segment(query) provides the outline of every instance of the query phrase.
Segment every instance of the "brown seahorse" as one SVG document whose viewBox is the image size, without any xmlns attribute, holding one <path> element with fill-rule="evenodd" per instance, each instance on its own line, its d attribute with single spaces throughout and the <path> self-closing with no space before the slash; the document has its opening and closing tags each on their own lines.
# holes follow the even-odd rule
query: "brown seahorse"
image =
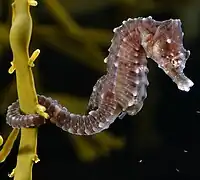
<svg viewBox="0 0 200 180">
<path fill-rule="evenodd" d="M 57 126 L 70 133 L 78 135 L 91 135 L 100 132 L 108 127 L 118 117 L 123 117 L 126 113 L 129 115 L 135 115 L 141 110 L 144 100 L 147 96 L 147 92 L 146 88 L 148 85 L 147 75 L 148 71 L 147 64 L 147 58 L 150 58 L 155 61 L 158 65 L 177 85 L 178 89 L 185 91 L 189 91 L 193 84 L 191 80 L 185 76 L 183 72 L 187 59 L 189 58 L 190 52 L 183 47 L 183 33 L 181 27 L 181 21 L 178 19 L 173 19 L 162 21 L 156 21 L 151 18 L 153 17 L 140 18 L 129 19 L 123 22 L 121 26 L 114 29 L 114 36 L 110 47 L 108 56 L 104 61 L 107 65 L 107 73 L 98 80 L 93 89 L 88 105 L 87 114 L 85 115 L 81 115 L 70 113 L 66 108 L 62 106 L 55 100 L 53 100 L 44 96 L 38 95 L 38 99 L 40 104 L 46 107 L 46 111 L 49 115 L 51 122 L 56 124 Z M 14 128 L 29 127 L 38 126 L 45 123 L 45 119 L 37 114 L 31 114 L 25 115 L 20 110 L 18 100 L 8 107 L 7 116 L 7 123 Z"/>
</svg>

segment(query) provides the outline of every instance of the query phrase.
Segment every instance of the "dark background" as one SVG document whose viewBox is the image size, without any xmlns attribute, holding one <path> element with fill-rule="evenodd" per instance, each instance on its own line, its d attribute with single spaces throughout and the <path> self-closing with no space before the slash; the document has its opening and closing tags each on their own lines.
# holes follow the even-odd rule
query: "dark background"
<svg viewBox="0 0 200 180">
<path fill-rule="evenodd" d="M 38 154 L 41 161 L 33 167 L 33 180 L 52 179 L 83 179 L 94 180 L 120 178 L 125 180 L 162 179 L 199 179 L 200 175 L 199 163 L 200 159 L 200 114 L 198 114 L 200 93 L 199 76 L 199 61 L 200 39 L 199 30 L 200 26 L 199 13 L 200 1 L 196 0 L 187 1 L 155 0 L 95 0 L 55 1 L 41 0 L 38 7 L 31 9 L 34 24 L 31 52 L 37 48 L 42 51 L 36 63 L 34 70 L 37 92 L 41 94 L 49 95 L 60 101 L 73 112 L 84 113 L 93 86 L 98 78 L 104 74 L 106 67 L 102 60 L 107 56 L 113 29 L 130 17 L 147 16 L 151 15 L 155 20 L 163 20 L 171 18 L 180 18 L 183 24 L 184 38 L 184 46 L 192 52 L 186 66 L 184 73 L 195 83 L 188 93 L 180 91 L 172 81 L 157 66 L 151 59 L 148 64 L 150 70 L 148 77 L 150 84 L 148 88 L 148 96 L 140 113 L 133 117 L 127 116 L 122 120 L 118 119 L 104 132 L 92 137 L 75 137 L 59 129 L 53 125 L 47 125 L 39 127 L 38 142 Z M 15 80 L 15 76 L 7 73 L 12 57 L 12 53 L 9 46 L 8 37 L 11 15 L 9 2 L 5 0 L 0 0 L 0 103 L 0 131 L 5 140 L 11 131 L 5 121 L 6 107 L 17 99 Z M 10 179 L 6 176 L 15 166 L 19 142 L 19 138 L 6 161 L 0 165 L 0 180 Z"/>
</svg>

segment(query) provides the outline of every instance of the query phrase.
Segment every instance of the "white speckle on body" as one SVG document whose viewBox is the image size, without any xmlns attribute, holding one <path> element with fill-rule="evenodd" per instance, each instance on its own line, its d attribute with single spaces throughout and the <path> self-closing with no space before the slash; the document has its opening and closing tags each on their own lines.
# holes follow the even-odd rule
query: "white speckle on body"
<svg viewBox="0 0 200 180">
<path fill-rule="evenodd" d="M 167 39 L 167 43 L 169 43 L 169 44 L 173 41 L 171 39 Z"/>
</svg>

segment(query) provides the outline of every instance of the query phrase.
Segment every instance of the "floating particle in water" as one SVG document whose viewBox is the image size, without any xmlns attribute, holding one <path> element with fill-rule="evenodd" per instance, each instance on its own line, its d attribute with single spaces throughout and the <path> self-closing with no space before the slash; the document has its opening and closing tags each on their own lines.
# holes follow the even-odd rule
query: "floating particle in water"
<svg viewBox="0 0 200 180">
<path fill-rule="evenodd" d="M 189 151 L 185 150 L 183 151 L 186 153 Z"/>
<path fill-rule="evenodd" d="M 140 163 L 141 163 L 144 161 L 142 160 L 137 161 Z"/>
<path fill-rule="evenodd" d="M 176 171 L 179 172 L 180 172 L 180 170 L 176 168 Z"/>
</svg>

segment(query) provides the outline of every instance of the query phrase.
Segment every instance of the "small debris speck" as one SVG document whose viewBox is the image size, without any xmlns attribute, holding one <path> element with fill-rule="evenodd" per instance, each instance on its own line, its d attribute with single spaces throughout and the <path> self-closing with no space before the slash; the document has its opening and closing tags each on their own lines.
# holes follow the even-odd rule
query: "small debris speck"
<svg viewBox="0 0 200 180">
<path fill-rule="evenodd" d="M 176 171 L 179 172 L 180 172 L 179 169 L 176 168 Z"/>
</svg>

